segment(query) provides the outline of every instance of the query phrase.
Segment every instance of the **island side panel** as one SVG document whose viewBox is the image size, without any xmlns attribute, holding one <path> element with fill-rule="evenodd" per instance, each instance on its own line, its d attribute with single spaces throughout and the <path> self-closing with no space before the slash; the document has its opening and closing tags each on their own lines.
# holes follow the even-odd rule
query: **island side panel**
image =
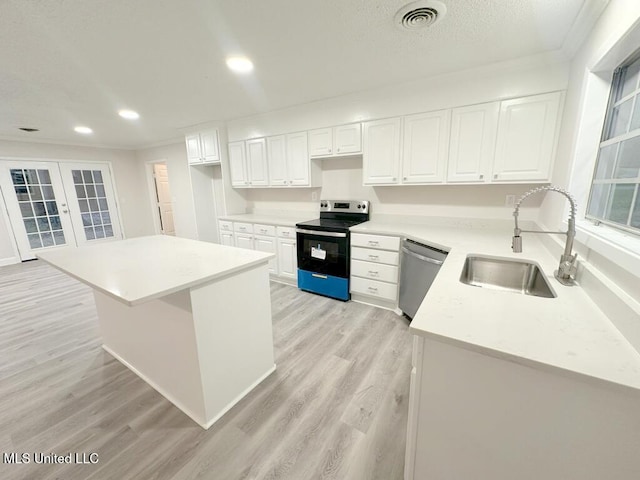
<svg viewBox="0 0 640 480">
<path fill-rule="evenodd" d="M 202 426 L 206 423 L 201 376 L 188 289 L 162 298 L 131 307 L 94 289 L 94 294 L 103 341 L 103 347 L 181 410 Z"/>
<path fill-rule="evenodd" d="M 200 361 L 208 426 L 214 422 L 270 374 L 275 370 L 269 278 L 267 262 L 218 280 L 191 289 L 191 301 Z"/>
<path fill-rule="evenodd" d="M 421 377 L 416 443 L 414 479 L 442 480 L 472 478 L 499 480 L 578 479 L 583 480 L 626 480 L 639 477 L 640 469 L 640 415 L 638 394 L 623 388 L 536 369 L 425 338 L 422 362 L 417 372 Z"/>
</svg>

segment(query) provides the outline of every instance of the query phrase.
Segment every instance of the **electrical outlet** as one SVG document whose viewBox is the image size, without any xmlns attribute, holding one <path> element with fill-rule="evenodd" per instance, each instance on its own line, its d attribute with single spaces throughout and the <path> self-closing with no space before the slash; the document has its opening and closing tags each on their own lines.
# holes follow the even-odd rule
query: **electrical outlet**
<svg viewBox="0 0 640 480">
<path fill-rule="evenodd" d="M 514 195 L 506 195 L 505 202 L 505 206 L 508 207 L 513 207 L 515 206 L 516 196 Z"/>
<path fill-rule="evenodd" d="M 313 201 L 317 201 L 318 199 L 318 193 L 317 191 L 313 191 L 311 194 L 311 200 Z"/>
</svg>

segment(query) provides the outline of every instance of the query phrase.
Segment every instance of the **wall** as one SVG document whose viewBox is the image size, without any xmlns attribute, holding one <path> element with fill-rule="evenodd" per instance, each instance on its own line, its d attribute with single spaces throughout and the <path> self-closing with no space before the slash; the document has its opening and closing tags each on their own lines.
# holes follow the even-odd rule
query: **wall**
<svg viewBox="0 0 640 480">
<path fill-rule="evenodd" d="M 21 142 L 0 140 L 0 157 L 9 159 L 20 158 L 35 160 L 70 160 L 93 161 L 106 161 L 111 162 L 116 186 L 120 215 L 126 237 L 134 237 L 153 233 L 153 226 L 147 211 L 143 207 L 146 203 L 146 190 L 139 187 L 144 184 L 144 179 L 133 152 L 125 150 L 49 144 L 43 143 Z M 0 260 L 11 237 L 7 224 L 0 218 Z"/>
<path fill-rule="evenodd" d="M 546 54 L 522 59 L 363 92 L 289 108 L 256 116 L 233 120 L 227 124 L 229 140 L 234 141 L 254 137 L 292 132 L 377 118 L 381 118 L 479 103 L 565 89 L 568 81 L 568 63 L 556 55 Z M 531 185 L 428 186 L 366 187 L 362 186 L 362 156 L 358 157 L 322 160 L 322 189 L 253 189 L 244 191 L 250 209 L 273 211 L 290 210 L 317 211 L 317 202 L 312 199 L 312 193 L 321 198 L 361 198 L 371 200 L 373 213 L 406 213 L 410 214 L 491 218 L 511 218 L 512 207 L 505 207 L 505 194 L 522 195 Z M 533 212 L 543 199 L 532 199 L 523 212 L 524 218 L 536 216 Z"/>
<path fill-rule="evenodd" d="M 572 60 L 563 118 L 558 145 L 558 159 L 565 159 L 556 162 L 553 174 L 553 183 L 570 190 L 578 201 L 578 220 L 584 218 L 609 92 L 610 81 L 615 67 L 640 46 L 640 2 L 633 0 L 617 0 L 610 3 Z M 582 258 L 587 260 L 633 298 L 636 302 L 640 302 L 640 292 L 637 287 L 640 277 L 640 271 L 635 267 L 640 260 L 640 247 L 628 251 L 630 261 L 613 262 L 610 257 L 578 243 L 576 249 Z M 547 195 L 540 210 L 539 223 L 551 229 L 564 228 L 562 224 L 567 217 L 567 202 L 559 195 Z M 577 242 L 587 242 L 590 238 L 579 232 Z M 609 227 L 601 228 L 602 235 L 611 236 L 617 232 L 608 233 Z M 636 245 L 640 246 L 640 241 L 636 241 Z"/>
</svg>

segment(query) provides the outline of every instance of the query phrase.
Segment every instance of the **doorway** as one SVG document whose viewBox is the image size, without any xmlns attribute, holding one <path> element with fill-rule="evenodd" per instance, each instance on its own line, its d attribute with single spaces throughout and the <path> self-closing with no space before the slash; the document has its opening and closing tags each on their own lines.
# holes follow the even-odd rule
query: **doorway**
<svg viewBox="0 0 640 480">
<path fill-rule="evenodd" d="M 154 210 L 156 213 L 156 230 L 165 235 L 170 235 L 175 236 L 175 230 L 173 208 L 173 203 L 169 181 L 168 172 L 166 163 L 165 161 L 151 163 L 154 195 Z"/>
<path fill-rule="evenodd" d="M 10 223 L 21 260 L 35 259 L 37 252 L 43 249 L 69 247 L 115 240 L 122 238 L 119 216 L 109 165 L 104 163 L 59 162 L 48 161 L 0 161 L 0 186 L 5 202 Z"/>
</svg>

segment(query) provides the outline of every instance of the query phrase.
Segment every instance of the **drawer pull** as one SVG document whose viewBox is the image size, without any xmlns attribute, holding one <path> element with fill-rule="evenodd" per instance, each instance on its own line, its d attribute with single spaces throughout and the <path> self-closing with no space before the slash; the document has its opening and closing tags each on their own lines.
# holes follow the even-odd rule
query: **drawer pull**
<svg viewBox="0 0 640 480">
<path fill-rule="evenodd" d="M 380 244 L 378 243 L 380 242 L 376 241 L 369 240 L 368 243 L 371 246 L 377 246 Z"/>
<path fill-rule="evenodd" d="M 379 274 L 379 272 L 377 271 L 373 271 L 369 270 L 368 273 L 373 276 L 378 276 Z"/>
<path fill-rule="evenodd" d="M 370 254 L 368 255 L 369 259 L 374 260 L 380 259 L 378 255 L 372 255 Z"/>
<path fill-rule="evenodd" d="M 377 294 L 378 289 L 377 287 L 373 287 L 369 286 L 368 289 L 368 290 L 372 292 L 376 292 Z"/>
<path fill-rule="evenodd" d="M 283 232 L 282 231 L 282 235 L 285 236 L 289 236 L 289 232 L 287 231 Z"/>
<path fill-rule="evenodd" d="M 264 234 L 268 232 L 267 231 L 266 229 L 260 229 L 260 232 Z"/>
<path fill-rule="evenodd" d="M 312 274 L 312 277 L 323 279 L 327 279 L 329 277 L 325 276 L 327 275 L 315 274 L 316 273 Z"/>
</svg>

